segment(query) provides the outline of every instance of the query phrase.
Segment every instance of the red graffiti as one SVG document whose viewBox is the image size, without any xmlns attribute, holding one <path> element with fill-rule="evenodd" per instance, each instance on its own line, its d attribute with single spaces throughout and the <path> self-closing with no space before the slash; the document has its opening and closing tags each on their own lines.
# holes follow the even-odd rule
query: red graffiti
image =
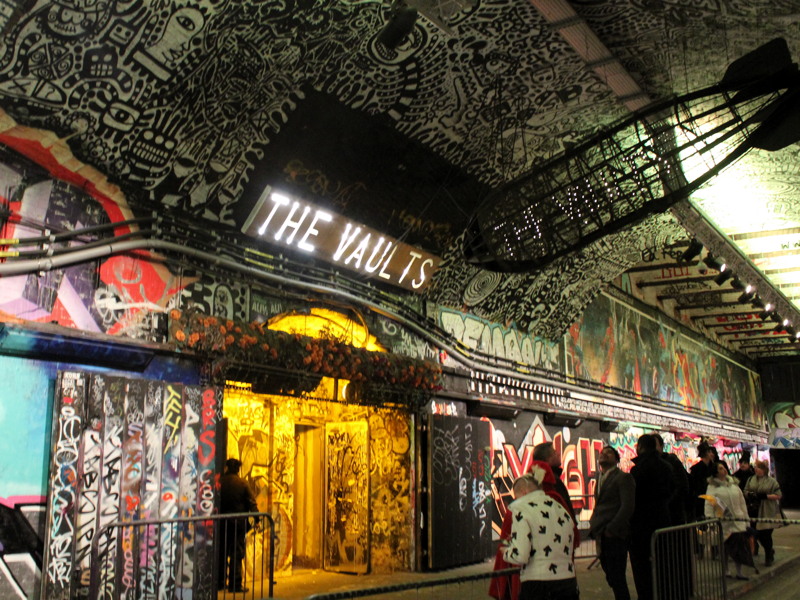
<svg viewBox="0 0 800 600">
<path fill-rule="evenodd" d="M 517 478 L 529 470 L 533 460 L 533 453 L 534 447 L 529 445 L 525 447 L 521 461 L 513 444 L 505 443 L 503 447 L 507 463 L 508 471 L 512 478 L 512 480 Z"/>
<path fill-rule="evenodd" d="M 130 514 L 135 511 L 139 505 L 140 501 L 139 497 L 127 495 L 125 499 L 126 499 L 126 504 L 127 510 Z"/>
<path fill-rule="evenodd" d="M 203 392 L 202 403 L 202 424 L 204 428 L 210 428 L 214 427 L 216 419 L 216 395 L 214 389 L 208 389 Z"/>
<path fill-rule="evenodd" d="M 199 437 L 198 454 L 198 459 L 201 465 L 208 466 L 215 457 L 215 431 L 213 430 L 207 430 L 202 432 Z"/>
</svg>

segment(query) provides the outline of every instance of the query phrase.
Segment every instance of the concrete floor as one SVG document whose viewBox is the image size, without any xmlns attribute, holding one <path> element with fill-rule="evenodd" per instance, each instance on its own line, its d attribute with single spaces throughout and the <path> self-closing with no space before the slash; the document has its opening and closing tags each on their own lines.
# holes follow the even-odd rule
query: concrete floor
<svg viewBox="0 0 800 600">
<path fill-rule="evenodd" d="M 274 589 L 274 597 L 280 600 L 304 600 L 316 594 L 326 594 L 423 581 L 430 581 L 491 572 L 493 561 L 433 573 L 408 573 L 353 575 L 328 572 L 320 570 L 295 570 L 292 575 L 279 577 Z M 763 553 L 755 559 L 760 572 L 756 575 L 750 567 L 743 570 L 750 577 L 749 581 L 727 580 L 728 598 L 746 600 L 794 600 L 800 597 L 796 575 L 800 565 L 800 525 L 792 525 L 774 531 L 776 558 L 775 564 L 768 568 L 763 566 Z M 488 578 L 460 584 L 453 584 L 387 594 L 366 596 L 379 600 L 444 599 L 470 600 L 488 598 Z M 613 600 L 613 594 L 607 585 L 601 567 L 590 558 L 576 560 L 577 575 L 582 600 Z M 246 600 L 267 597 L 266 585 L 263 590 L 256 586 L 245 594 L 219 593 L 219 600 Z M 628 568 L 629 588 L 634 599 L 636 595 L 631 574 Z M 787 511 L 787 518 L 800 519 L 800 511 Z"/>
</svg>

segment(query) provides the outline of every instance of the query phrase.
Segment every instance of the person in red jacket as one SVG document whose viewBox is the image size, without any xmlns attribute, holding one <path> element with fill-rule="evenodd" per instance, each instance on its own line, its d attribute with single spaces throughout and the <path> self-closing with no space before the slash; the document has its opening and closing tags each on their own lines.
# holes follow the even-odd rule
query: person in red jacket
<svg viewBox="0 0 800 600">
<path fill-rule="evenodd" d="M 488 595 L 499 600 L 518 600 L 520 596 L 520 579 L 518 574 L 507 576 L 492 577 Z M 556 491 L 556 479 L 550 466 L 547 462 L 535 460 L 531 463 L 530 471 L 537 467 L 541 468 L 545 474 L 541 482 L 541 488 L 546 494 L 559 502 L 563 507 L 569 511 L 569 503 Z M 506 510 L 500 535 L 500 543 L 495 560 L 494 571 L 510 569 L 516 566 L 506 562 L 503 556 L 504 545 L 511 536 L 512 517 L 511 512 Z M 573 520 L 573 535 L 574 549 L 580 544 L 577 525 Z"/>
</svg>

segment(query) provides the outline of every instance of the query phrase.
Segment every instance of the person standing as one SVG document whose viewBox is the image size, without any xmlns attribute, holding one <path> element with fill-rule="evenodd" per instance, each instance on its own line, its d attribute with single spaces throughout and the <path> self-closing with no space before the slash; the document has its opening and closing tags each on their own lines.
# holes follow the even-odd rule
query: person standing
<svg viewBox="0 0 800 600">
<path fill-rule="evenodd" d="M 249 527 L 249 518 L 221 519 L 219 531 L 218 572 L 218 588 L 225 588 L 227 579 L 227 590 L 234 593 L 249 591 L 243 584 L 243 572 L 242 565 L 246 551 L 246 534 Z M 252 512 L 258 512 L 257 504 L 248 483 L 238 474 L 242 463 L 237 458 L 229 458 L 226 462 L 226 472 L 220 478 L 221 503 L 220 514 L 232 514 Z"/>
<path fill-rule="evenodd" d="M 545 474 L 542 469 L 534 467 L 531 472 L 519 477 L 514 484 L 514 493 L 516 500 L 508 506 L 512 516 L 512 528 L 510 537 L 504 551 L 504 559 L 509 563 L 523 566 L 520 575 L 521 585 L 520 600 L 578 600 L 579 594 L 573 558 L 573 524 L 568 512 L 562 505 L 544 492 L 540 486 Z"/>
<path fill-rule="evenodd" d="M 673 559 L 663 561 L 659 566 L 659 571 L 662 575 L 664 589 L 671 600 L 685 600 L 691 596 L 692 584 L 692 577 L 691 552 L 681 551 L 691 547 L 694 532 L 689 530 L 672 532 L 670 543 L 676 548 L 680 548 Z M 664 442 L 661 434 L 652 434 L 656 444 L 656 449 L 660 456 L 669 466 L 671 470 L 674 493 L 669 503 L 670 525 L 674 526 L 686 524 L 689 519 L 689 514 L 694 519 L 694 501 L 690 494 L 690 486 L 689 475 L 678 457 L 673 454 L 664 452 Z"/>
<path fill-rule="evenodd" d="M 552 442 L 544 442 L 534 446 L 533 460 L 543 461 L 549 464 L 556 480 L 555 487 L 556 492 L 562 496 L 568 508 L 569 513 L 573 521 L 577 525 L 577 520 L 568 491 L 562 479 L 562 475 L 563 471 L 561 463 L 561 457 L 554 447 Z M 578 538 L 576 545 L 580 542 Z"/>
<path fill-rule="evenodd" d="M 518 574 L 492 577 L 488 595 L 498 600 L 518 600 L 520 596 L 520 579 Z M 564 510 L 568 510 L 568 506 L 561 496 L 555 489 L 556 479 L 548 463 L 542 461 L 532 460 L 529 470 L 536 470 L 539 475 L 539 489 L 563 506 Z M 506 542 L 510 539 L 512 527 L 512 512 L 506 508 L 500 535 L 501 544 L 497 552 L 493 571 L 505 570 L 514 567 L 503 559 Z M 577 534 L 577 528 L 573 523 L 573 546 L 577 547 L 575 541 Z"/>
<path fill-rule="evenodd" d="M 781 519 L 782 515 L 779 502 L 782 496 L 781 490 L 777 480 L 769 475 L 769 467 L 766 461 L 758 460 L 754 464 L 754 476 L 749 479 L 745 487 L 745 496 L 759 502 L 757 517 L 761 519 Z M 773 545 L 772 534 L 773 529 L 781 526 L 781 524 L 756 522 L 756 536 L 765 553 L 765 566 L 772 566 L 775 554 Z"/>
<path fill-rule="evenodd" d="M 736 579 L 745 580 L 749 579 L 742 574 L 742 565 L 755 567 L 749 545 L 747 530 L 747 511 L 744 497 L 736 479 L 729 475 L 727 465 L 723 462 L 716 462 L 716 476 L 709 478 L 707 492 L 705 499 L 705 515 L 706 519 L 725 518 L 722 522 L 722 533 L 724 541 L 725 557 L 733 560 L 736 571 Z M 726 570 L 726 574 L 729 578 L 734 576 Z M 727 518 L 742 519 L 733 521 Z"/>
<path fill-rule="evenodd" d="M 670 522 L 673 526 L 686 524 L 688 519 L 687 508 L 690 503 L 690 492 L 689 475 L 678 457 L 673 454 L 664 451 L 664 441 L 660 434 L 655 433 L 651 434 L 656 442 L 656 448 L 662 459 L 668 463 L 672 471 L 672 478 L 674 489 L 674 493 L 670 503 Z"/>
<path fill-rule="evenodd" d="M 618 451 L 609 445 L 602 449 L 598 461 L 601 471 L 595 494 L 595 506 L 590 522 L 590 536 L 597 541 L 599 559 L 608 583 L 614 594 L 615 600 L 627 600 L 631 598 L 626 579 L 627 559 L 630 531 L 630 522 L 635 506 L 635 481 L 631 475 L 622 471 L 617 467 L 620 459 Z"/>
<path fill-rule="evenodd" d="M 750 454 L 748 451 L 744 451 L 738 463 L 738 469 L 732 474 L 737 480 L 740 488 L 743 492 L 748 479 L 754 475 L 750 462 Z"/>
<path fill-rule="evenodd" d="M 651 546 L 651 541 L 655 530 L 670 526 L 669 503 L 673 495 L 672 471 L 668 463 L 662 459 L 656 448 L 656 442 L 652 435 L 645 434 L 639 437 L 637 444 L 637 457 L 633 458 L 634 466 L 630 469 L 636 485 L 635 492 L 635 506 L 631 521 L 631 540 L 629 552 L 631 564 L 638 600 L 653 600 L 653 584 Z"/>
<path fill-rule="evenodd" d="M 693 515 L 689 515 L 696 521 L 701 521 L 705 519 L 705 501 L 699 497 L 706 494 L 709 478 L 715 475 L 715 470 L 713 461 L 714 455 L 710 445 L 703 441 L 698 446 L 697 450 L 699 459 L 690 469 L 689 476 L 690 480 L 691 494 L 694 500 L 693 504 L 694 508 Z"/>
</svg>

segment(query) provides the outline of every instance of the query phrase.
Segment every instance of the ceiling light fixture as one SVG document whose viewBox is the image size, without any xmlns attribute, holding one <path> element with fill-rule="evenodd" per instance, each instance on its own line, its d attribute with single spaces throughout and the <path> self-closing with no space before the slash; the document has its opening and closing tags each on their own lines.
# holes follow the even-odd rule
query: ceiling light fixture
<svg viewBox="0 0 800 600">
<path fill-rule="evenodd" d="M 755 289 L 752 285 L 748 284 L 738 299 L 738 303 L 746 303 L 750 301 L 755 297 L 756 293 Z"/>
<path fill-rule="evenodd" d="M 726 268 L 726 265 L 722 265 L 722 269 L 719 275 L 716 276 L 714 280 L 717 285 L 721 285 L 725 283 L 729 279 L 733 278 L 733 274 L 731 270 Z"/>
<path fill-rule="evenodd" d="M 715 257 L 709 252 L 703 261 L 708 267 L 718 271 L 723 272 L 726 268 L 726 264 L 721 260 Z"/>
<path fill-rule="evenodd" d="M 681 255 L 678 260 L 679 263 L 687 263 L 696 257 L 701 252 L 703 248 L 703 244 L 699 242 L 695 237 L 690 242 L 687 248 Z"/>
</svg>

